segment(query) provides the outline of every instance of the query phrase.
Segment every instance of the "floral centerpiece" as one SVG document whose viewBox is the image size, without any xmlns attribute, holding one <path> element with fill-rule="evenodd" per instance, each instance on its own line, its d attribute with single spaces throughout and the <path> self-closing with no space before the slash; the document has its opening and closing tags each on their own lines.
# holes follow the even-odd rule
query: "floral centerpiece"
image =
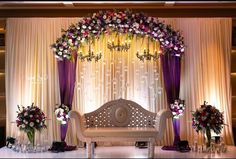
<svg viewBox="0 0 236 159">
<path fill-rule="evenodd" d="M 213 106 L 209 105 L 208 106 L 206 101 L 204 101 L 204 104 L 198 109 L 194 112 L 192 114 L 193 118 L 192 119 L 192 125 L 193 127 L 197 132 L 202 131 L 205 133 L 206 133 L 207 139 L 207 145 L 208 147 L 210 146 L 211 132 L 209 131 L 213 130 L 216 134 L 220 134 L 222 130 L 224 123 L 223 113 L 222 113 L 216 108 Z"/>
<path fill-rule="evenodd" d="M 57 105 L 55 109 L 55 113 L 57 120 L 58 120 L 62 123 L 60 124 L 66 124 L 68 120 L 69 117 L 68 114 L 70 110 L 69 107 L 63 104 L 59 105 Z"/>
<path fill-rule="evenodd" d="M 40 108 L 34 105 L 34 103 L 31 104 L 33 105 L 27 107 L 23 106 L 21 108 L 18 104 L 17 118 L 16 120 L 17 126 L 20 130 L 25 132 L 26 134 L 27 132 L 27 136 L 30 142 L 30 143 L 34 145 L 35 130 L 40 131 L 45 128 L 47 128 L 46 123 L 45 125 L 46 117 L 45 115 Z"/>
<path fill-rule="evenodd" d="M 174 118 L 178 119 L 181 115 L 182 116 L 185 109 L 185 105 L 184 100 L 183 100 L 178 99 L 173 102 L 175 103 L 170 104 L 170 108 L 172 112 L 173 116 L 173 118 Z"/>
</svg>

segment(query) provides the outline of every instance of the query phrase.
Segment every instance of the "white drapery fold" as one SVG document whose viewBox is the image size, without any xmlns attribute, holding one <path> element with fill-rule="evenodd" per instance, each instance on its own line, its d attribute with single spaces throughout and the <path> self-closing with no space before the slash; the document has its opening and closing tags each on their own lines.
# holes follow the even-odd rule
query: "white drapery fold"
<svg viewBox="0 0 236 159">
<path fill-rule="evenodd" d="M 7 135 L 11 135 L 19 129 L 13 130 L 11 122 L 15 121 L 17 105 L 30 105 L 32 101 L 43 110 L 49 119 L 47 132 L 49 140 L 60 140 L 59 124 L 56 120 L 54 114 L 55 104 L 60 103 L 58 77 L 56 60 L 49 46 L 55 42 L 57 38 L 61 36 L 61 28 L 66 29 L 71 23 L 75 23 L 80 19 L 76 18 L 8 18 L 7 23 L 6 77 L 7 125 Z M 187 46 L 182 64 L 180 98 L 185 99 L 186 103 L 186 109 L 183 117 L 181 117 L 181 131 L 180 135 L 182 139 L 187 139 L 192 143 L 194 138 L 198 137 L 191 125 L 191 111 L 196 110 L 205 99 L 210 104 L 215 105 L 219 110 L 224 112 L 225 122 L 229 126 L 225 126 L 222 134 L 227 144 L 233 144 L 231 113 L 230 67 L 231 29 L 232 18 L 165 18 L 165 23 L 170 24 L 175 28 L 182 31 Z M 163 88 L 162 94 L 155 97 L 159 99 L 155 101 L 150 98 L 163 86 L 162 79 L 162 73 L 158 63 L 152 64 L 146 62 L 140 63 L 135 57 L 137 47 L 133 47 L 127 53 L 126 58 L 117 59 L 114 55 L 110 56 L 105 48 L 105 62 L 97 63 L 78 63 L 76 84 L 73 104 L 72 108 L 84 113 L 95 109 L 100 106 L 105 102 L 119 97 L 131 99 L 144 106 L 151 111 L 157 111 L 163 108 L 167 108 L 165 93 Z M 171 121 L 169 121 L 164 139 L 159 145 L 172 144 L 173 140 L 173 131 Z M 112 71 L 119 74 L 123 79 L 120 86 L 120 90 L 121 94 L 112 92 L 111 87 L 115 88 L 117 85 L 117 76 L 113 76 L 113 82 L 109 84 L 106 80 L 100 81 L 102 78 L 111 80 Z M 141 89 L 147 94 L 147 98 L 143 98 L 142 94 L 138 93 L 139 89 L 135 91 L 142 80 L 135 79 L 135 71 L 134 67 L 140 67 L 137 73 L 142 72 L 141 76 L 137 74 L 137 77 L 143 78 L 144 83 L 148 81 L 147 85 L 142 85 Z M 69 127 L 66 141 L 73 144 L 77 143 L 74 130 L 73 125 Z M 109 87 L 111 92 L 107 92 L 107 99 L 104 99 L 105 95 L 101 87 Z M 86 99 L 86 93 L 94 93 L 92 99 Z M 157 77 L 154 70 L 159 74 L 157 83 L 152 82 Z M 151 96 L 149 90 L 155 91 Z M 133 40 L 132 45 L 138 45 Z M 92 78 L 93 83 L 87 83 Z M 114 70 L 106 72 L 113 67 Z M 147 69 L 143 73 L 142 69 Z M 117 69 L 114 67 L 116 62 Z M 95 93 L 97 91 L 102 93 Z M 139 95 L 141 100 L 139 101 Z"/>
</svg>

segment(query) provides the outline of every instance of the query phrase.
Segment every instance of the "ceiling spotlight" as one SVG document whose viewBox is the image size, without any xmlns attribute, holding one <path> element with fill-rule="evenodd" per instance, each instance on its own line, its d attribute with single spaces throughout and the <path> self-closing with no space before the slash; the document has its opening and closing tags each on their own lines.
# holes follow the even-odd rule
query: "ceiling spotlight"
<svg viewBox="0 0 236 159">
<path fill-rule="evenodd" d="M 168 5 L 169 6 L 173 6 L 175 3 L 175 1 L 166 1 L 165 3 L 166 7 Z"/>
<path fill-rule="evenodd" d="M 63 1 L 62 3 L 66 6 L 74 6 L 72 1 Z"/>
</svg>

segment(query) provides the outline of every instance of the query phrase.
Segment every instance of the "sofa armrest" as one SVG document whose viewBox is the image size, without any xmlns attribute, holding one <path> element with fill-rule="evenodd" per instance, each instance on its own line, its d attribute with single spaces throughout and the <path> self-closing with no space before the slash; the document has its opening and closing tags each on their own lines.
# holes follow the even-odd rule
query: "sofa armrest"
<svg viewBox="0 0 236 159">
<path fill-rule="evenodd" d="M 166 121 L 168 118 L 172 118 L 173 116 L 171 111 L 166 109 L 164 109 L 160 110 L 157 114 L 155 123 L 155 127 L 158 131 L 159 132 L 157 138 L 157 139 L 161 139 L 163 138 L 166 127 Z"/>
<path fill-rule="evenodd" d="M 75 120 L 76 128 L 76 134 L 78 139 L 84 142 L 85 142 L 84 129 L 85 131 L 85 120 L 84 120 L 82 115 L 77 111 L 75 111 L 71 110 L 68 114 L 70 119 L 74 119 Z"/>
</svg>

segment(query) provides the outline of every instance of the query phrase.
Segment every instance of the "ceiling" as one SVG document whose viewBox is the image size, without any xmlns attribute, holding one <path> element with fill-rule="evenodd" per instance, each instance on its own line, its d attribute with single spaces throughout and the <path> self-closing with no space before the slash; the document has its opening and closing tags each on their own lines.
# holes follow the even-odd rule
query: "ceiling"
<svg viewBox="0 0 236 159">
<path fill-rule="evenodd" d="M 135 11 L 141 11 L 151 16 L 168 17 L 236 17 L 236 1 L 0 1 L 0 17 L 4 18 L 11 17 L 72 17 L 85 16 L 91 13 L 99 11 L 97 10 L 118 9 L 120 10 L 125 9 L 131 9 Z"/>
</svg>

